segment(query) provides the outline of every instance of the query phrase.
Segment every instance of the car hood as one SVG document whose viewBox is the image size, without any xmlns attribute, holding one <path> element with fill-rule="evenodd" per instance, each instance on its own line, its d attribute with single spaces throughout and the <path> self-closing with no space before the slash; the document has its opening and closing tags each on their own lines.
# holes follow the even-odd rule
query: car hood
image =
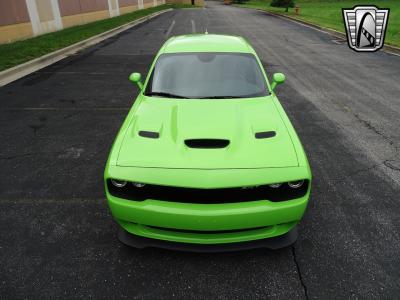
<svg viewBox="0 0 400 300">
<path fill-rule="evenodd" d="M 117 166 L 125 166 L 169 168 L 215 169 L 238 168 L 273 168 L 298 166 L 297 156 L 289 134 L 275 105 L 272 96 L 247 99 L 222 99 L 206 100 L 155 98 L 143 97 L 136 109 L 128 127 L 119 150 Z M 260 132 L 269 132 L 264 134 Z"/>
</svg>

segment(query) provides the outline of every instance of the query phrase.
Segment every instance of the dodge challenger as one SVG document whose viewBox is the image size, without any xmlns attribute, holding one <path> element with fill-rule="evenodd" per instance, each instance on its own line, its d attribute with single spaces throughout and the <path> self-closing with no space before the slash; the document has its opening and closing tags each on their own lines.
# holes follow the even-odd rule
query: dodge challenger
<svg viewBox="0 0 400 300">
<path fill-rule="evenodd" d="M 215 34 L 193 34 L 170 38 L 159 50 L 144 81 L 139 73 L 132 73 L 129 79 L 139 87 L 139 93 L 114 142 L 105 168 L 104 179 L 106 197 L 112 214 L 119 226 L 118 238 L 124 243 L 137 248 L 158 247 L 191 251 L 224 251 L 262 247 L 274 249 L 290 246 L 297 240 L 297 223 L 301 220 L 308 202 L 311 186 L 311 171 L 302 145 L 275 92 L 277 86 L 285 81 L 283 73 L 274 73 L 270 82 L 253 47 L 241 37 Z"/>
</svg>

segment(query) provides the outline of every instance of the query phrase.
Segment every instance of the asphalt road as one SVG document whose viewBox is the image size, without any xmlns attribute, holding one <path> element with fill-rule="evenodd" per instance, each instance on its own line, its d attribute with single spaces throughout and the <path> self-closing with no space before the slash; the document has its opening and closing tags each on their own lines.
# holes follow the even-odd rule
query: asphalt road
<svg viewBox="0 0 400 300">
<path fill-rule="evenodd" d="M 0 298 L 144 298 L 275 298 L 397 298 L 400 293 L 400 153 L 400 57 L 382 52 L 367 54 L 356 53 L 330 35 L 261 12 L 224 6 L 216 2 L 208 2 L 206 9 L 174 10 L 0 89 Z M 157 50 L 169 36 L 194 32 L 204 32 L 207 27 L 208 32 L 242 35 L 255 47 L 269 74 L 280 70 L 287 75 L 287 82 L 278 89 L 278 95 L 299 134 L 310 160 L 314 178 L 312 198 L 306 214 L 299 227 L 300 235 L 294 247 L 277 251 L 257 250 L 224 254 L 205 254 L 183 253 L 157 249 L 135 250 L 122 245 L 116 238 L 117 227 L 112 219 L 104 199 L 102 180 L 103 170 L 111 144 L 138 90 L 126 80 L 130 72 L 138 71 L 145 74 Z"/>
</svg>

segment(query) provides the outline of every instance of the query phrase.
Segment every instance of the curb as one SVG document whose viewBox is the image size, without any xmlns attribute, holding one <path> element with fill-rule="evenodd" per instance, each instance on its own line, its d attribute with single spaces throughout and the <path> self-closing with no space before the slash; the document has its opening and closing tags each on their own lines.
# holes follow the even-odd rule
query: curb
<svg viewBox="0 0 400 300">
<path fill-rule="evenodd" d="M 262 12 L 281 18 L 288 19 L 293 22 L 298 23 L 326 33 L 332 35 L 337 38 L 343 39 L 347 41 L 347 37 L 346 34 L 339 31 L 318 25 L 302 20 L 296 18 L 291 16 L 276 13 L 268 11 L 262 9 L 252 8 L 247 8 L 250 9 L 254 9 L 258 11 Z M 382 50 L 386 52 L 391 54 L 400 55 L 400 47 L 384 44 Z"/>
<path fill-rule="evenodd" d="M 41 69 L 61 60 L 81 50 L 107 39 L 144 22 L 169 11 L 173 11 L 172 7 L 164 10 L 157 12 L 130 22 L 97 35 L 63 48 L 13 67 L 0 72 L 0 87 L 4 86 L 14 81 Z"/>
</svg>

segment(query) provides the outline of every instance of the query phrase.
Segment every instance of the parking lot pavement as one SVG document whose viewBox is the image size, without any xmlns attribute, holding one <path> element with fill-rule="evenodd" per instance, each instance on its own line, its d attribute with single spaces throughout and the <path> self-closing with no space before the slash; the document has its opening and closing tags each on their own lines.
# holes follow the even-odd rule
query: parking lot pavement
<svg viewBox="0 0 400 300">
<path fill-rule="evenodd" d="M 400 57 L 384 53 L 360 54 L 353 52 L 344 44 L 333 42 L 331 36 L 261 12 L 224 6 L 216 2 L 207 2 L 206 9 L 174 10 L 6 86 L 0 89 L 0 136 L 2 143 L 0 150 L 0 292 L 1 298 L 127 298 L 266 298 L 396 298 L 400 291 L 400 220 L 399 216 L 400 168 L 399 146 L 400 108 L 399 93 Z M 314 177 L 312 199 L 299 228 L 300 236 L 294 247 L 276 251 L 256 250 L 224 254 L 205 254 L 183 253 L 157 249 L 135 250 L 120 244 L 116 236 L 117 227 L 110 215 L 103 194 L 102 175 L 106 159 L 114 138 L 138 91 L 126 78 L 131 72 L 138 71 L 145 75 L 157 50 L 169 36 L 204 31 L 242 35 L 255 47 L 269 74 L 279 70 L 287 74 L 287 82 L 278 89 L 278 95 L 297 131 L 308 154 Z"/>
</svg>

